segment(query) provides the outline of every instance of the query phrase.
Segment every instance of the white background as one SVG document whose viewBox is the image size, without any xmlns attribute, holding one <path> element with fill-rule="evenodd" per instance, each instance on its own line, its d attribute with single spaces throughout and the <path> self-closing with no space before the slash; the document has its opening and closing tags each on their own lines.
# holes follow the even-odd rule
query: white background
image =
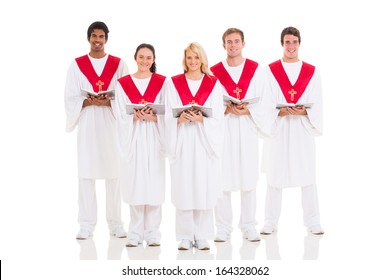
<svg viewBox="0 0 390 280">
<path fill-rule="evenodd" d="M 389 32 L 390 24 L 384 1 L 250 1 L 246 0 L 150 1 L 65 1 L 21 1 L 0 4 L 1 42 L 0 76 L 2 97 L 0 151 L 1 170 L 0 221 L 0 255 L 3 279 L 125 279 L 120 270 L 126 266 L 169 267 L 214 268 L 218 266 L 270 266 L 270 279 L 318 279 L 363 277 L 382 280 L 388 274 L 389 252 L 390 213 L 388 189 L 389 130 Z M 72 59 L 88 53 L 87 28 L 95 20 L 105 21 L 110 30 L 106 51 L 125 60 L 132 74 L 136 69 L 133 57 L 135 49 L 140 43 L 146 42 L 155 45 L 158 72 L 167 76 L 181 73 L 183 50 L 190 41 L 199 41 L 206 50 L 211 65 L 225 58 L 221 36 L 228 27 L 239 27 L 245 34 L 244 56 L 257 61 L 263 66 L 281 57 L 280 31 L 291 24 L 301 30 L 300 58 L 317 66 L 322 76 L 325 109 L 324 135 L 317 139 L 318 187 L 322 220 L 326 233 L 316 244 L 316 261 L 304 261 L 304 239 L 307 235 L 301 221 L 300 190 L 284 191 L 283 210 L 277 239 L 279 250 L 270 252 L 268 246 L 272 241 L 263 240 L 256 245 L 243 243 L 237 229 L 233 232 L 231 260 L 220 260 L 218 250 L 224 249 L 213 244 L 209 254 L 179 256 L 174 238 L 174 210 L 170 202 L 169 176 L 167 176 L 167 192 L 161 229 L 163 234 L 161 250 L 152 252 L 138 248 L 142 257 L 122 247 L 123 242 L 109 239 L 104 218 L 104 198 L 103 185 L 98 184 L 99 218 L 93 242 L 79 245 L 74 238 L 78 228 L 77 222 L 76 133 L 66 134 L 63 95 L 66 73 Z M 258 190 L 258 229 L 262 226 L 265 179 L 261 177 Z M 238 221 L 239 201 L 235 194 L 235 225 Z M 123 216 L 126 228 L 128 223 L 127 205 L 123 205 Z M 83 246 L 96 247 L 84 256 L 81 252 Z M 133 258 L 159 258 L 159 261 L 137 261 Z M 80 258 L 97 258 L 97 261 L 80 261 Z M 195 262 L 177 260 L 182 258 L 199 259 Z M 274 252 L 281 261 L 271 261 Z M 246 275 L 245 279 L 260 279 Z M 109 261 L 117 257 L 122 261 Z"/>
</svg>

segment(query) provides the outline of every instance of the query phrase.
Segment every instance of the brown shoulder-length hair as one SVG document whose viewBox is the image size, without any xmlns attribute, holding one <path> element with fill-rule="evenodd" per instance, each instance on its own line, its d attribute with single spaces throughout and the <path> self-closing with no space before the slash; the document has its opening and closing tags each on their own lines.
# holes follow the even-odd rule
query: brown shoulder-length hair
<svg viewBox="0 0 390 280">
<path fill-rule="evenodd" d="M 155 61 L 156 56 L 155 55 L 155 50 L 153 46 L 153 45 L 145 43 L 143 43 L 138 46 L 138 48 L 137 46 L 134 56 L 135 61 L 139 50 L 143 48 L 147 48 L 148 49 L 152 52 L 154 60 L 154 61 L 150 68 L 150 72 L 155 73 L 157 71 L 157 67 Z"/>
</svg>

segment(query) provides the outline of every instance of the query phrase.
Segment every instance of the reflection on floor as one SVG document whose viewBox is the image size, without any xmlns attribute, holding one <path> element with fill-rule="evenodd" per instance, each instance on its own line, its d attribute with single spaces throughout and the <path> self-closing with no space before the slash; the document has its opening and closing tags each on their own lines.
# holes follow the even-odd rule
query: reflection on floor
<svg viewBox="0 0 390 280">
<path fill-rule="evenodd" d="M 171 250 L 170 254 L 176 252 L 176 260 L 231 260 L 235 259 L 232 243 L 232 239 L 226 242 L 209 242 L 216 247 L 209 250 L 204 251 L 193 248 L 182 251 L 176 249 L 175 245 L 169 246 L 149 247 L 144 243 L 136 247 L 129 248 L 125 246 L 127 240 L 123 238 L 116 238 L 111 236 L 108 243 L 107 256 L 99 256 L 99 259 L 119 260 L 125 257 L 124 251 L 127 252 L 127 258 L 130 260 L 159 260 L 163 250 Z M 251 260 L 260 259 L 256 255 L 261 247 L 264 251 L 265 260 L 281 260 L 282 256 L 279 249 L 278 238 L 278 232 L 270 235 L 261 235 L 261 242 L 252 242 L 242 239 L 240 247 L 238 249 L 238 255 L 240 260 Z M 319 253 L 319 245 L 320 239 L 324 236 L 307 233 L 303 242 L 303 260 L 314 260 L 318 259 Z M 83 240 L 76 240 L 80 247 L 80 253 L 79 255 L 81 260 L 97 260 L 98 256 L 96 246 L 93 238 Z"/>
</svg>

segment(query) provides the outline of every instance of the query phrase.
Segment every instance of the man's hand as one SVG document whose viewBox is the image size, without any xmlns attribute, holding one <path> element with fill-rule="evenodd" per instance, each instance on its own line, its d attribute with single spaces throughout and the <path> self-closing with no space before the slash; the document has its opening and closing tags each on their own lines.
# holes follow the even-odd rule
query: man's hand
<svg viewBox="0 0 390 280">
<path fill-rule="evenodd" d="M 305 106 L 297 106 L 293 107 L 285 107 L 280 109 L 278 116 L 282 116 L 281 117 L 289 115 L 307 115 L 307 112 Z"/>
</svg>

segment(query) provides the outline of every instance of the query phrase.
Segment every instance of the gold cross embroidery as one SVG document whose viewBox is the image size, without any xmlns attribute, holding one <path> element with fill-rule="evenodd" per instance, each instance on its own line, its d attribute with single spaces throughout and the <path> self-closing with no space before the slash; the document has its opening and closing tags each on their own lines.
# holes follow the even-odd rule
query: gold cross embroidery
<svg viewBox="0 0 390 280">
<path fill-rule="evenodd" d="M 243 90 L 238 87 L 237 86 L 235 90 L 233 90 L 233 93 L 235 93 L 237 97 L 237 99 L 242 100 L 240 98 L 240 94 L 242 91 Z"/>
<path fill-rule="evenodd" d="M 102 85 L 105 85 L 103 84 L 105 83 L 100 80 L 95 84 L 99 87 L 98 92 L 101 92 L 102 90 Z"/>
<path fill-rule="evenodd" d="M 298 93 L 293 89 L 292 89 L 288 92 L 290 95 L 291 102 L 292 101 L 294 101 L 294 95 Z"/>
</svg>

